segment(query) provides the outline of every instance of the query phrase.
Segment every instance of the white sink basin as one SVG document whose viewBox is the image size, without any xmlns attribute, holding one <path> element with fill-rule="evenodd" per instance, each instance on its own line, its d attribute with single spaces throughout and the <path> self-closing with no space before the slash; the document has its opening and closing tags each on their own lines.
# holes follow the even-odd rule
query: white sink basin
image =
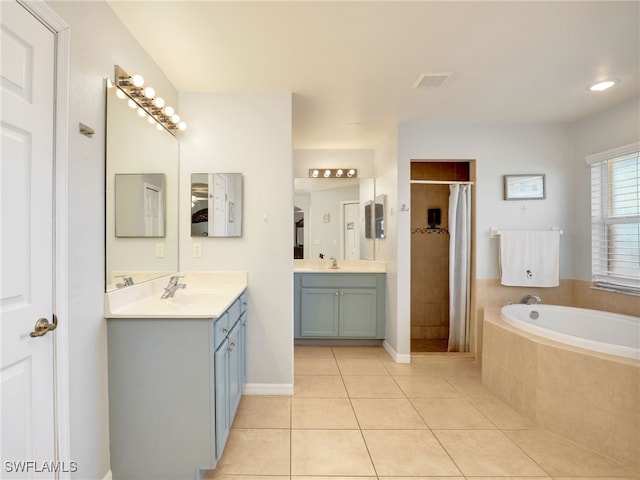
<svg viewBox="0 0 640 480">
<path fill-rule="evenodd" d="M 170 275 L 153 281 L 116 290 L 105 295 L 105 318 L 215 318 L 225 311 L 230 305 L 247 287 L 247 277 L 245 272 L 204 272 L 190 273 L 180 273 L 185 277 L 179 279 L 179 283 L 187 284 L 186 288 L 176 290 L 173 297 L 161 299 L 165 287 L 168 283 Z"/>
<path fill-rule="evenodd" d="M 331 268 L 332 260 L 322 259 L 324 260 L 294 260 L 294 272 L 305 273 L 386 273 L 386 263 L 384 262 L 369 260 L 337 260 L 338 269 Z"/>
</svg>

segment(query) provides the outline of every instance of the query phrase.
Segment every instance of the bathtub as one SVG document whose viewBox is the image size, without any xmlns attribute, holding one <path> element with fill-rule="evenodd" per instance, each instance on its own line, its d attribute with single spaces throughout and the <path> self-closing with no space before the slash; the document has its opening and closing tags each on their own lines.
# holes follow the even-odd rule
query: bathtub
<svg viewBox="0 0 640 480">
<path fill-rule="evenodd" d="M 542 304 L 530 305 L 515 304 L 499 308 L 484 308 L 482 327 L 482 382 L 486 388 L 536 425 L 609 457 L 636 474 L 640 474 L 640 430 L 637 425 L 640 414 L 640 318 L 591 310 Z"/>
<path fill-rule="evenodd" d="M 509 324 L 526 331 L 552 340 L 598 352 L 626 357 L 634 359 L 640 359 L 640 318 L 631 316 L 593 310 L 552 305 L 538 304 L 528 305 L 515 304 L 506 306 L 501 309 L 501 318 Z"/>
</svg>

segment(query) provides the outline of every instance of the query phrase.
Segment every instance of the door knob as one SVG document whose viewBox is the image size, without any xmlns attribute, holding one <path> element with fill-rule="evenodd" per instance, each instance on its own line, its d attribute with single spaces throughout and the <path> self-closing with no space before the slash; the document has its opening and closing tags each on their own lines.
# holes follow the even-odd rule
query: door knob
<svg viewBox="0 0 640 480">
<path fill-rule="evenodd" d="M 53 323 L 50 323 L 47 318 L 43 317 L 38 319 L 34 327 L 34 331 L 30 333 L 31 338 L 39 337 L 43 336 L 50 331 L 57 329 L 58 321 L 56 316 L 54 313 L 53 318 Z"/>
</svg>

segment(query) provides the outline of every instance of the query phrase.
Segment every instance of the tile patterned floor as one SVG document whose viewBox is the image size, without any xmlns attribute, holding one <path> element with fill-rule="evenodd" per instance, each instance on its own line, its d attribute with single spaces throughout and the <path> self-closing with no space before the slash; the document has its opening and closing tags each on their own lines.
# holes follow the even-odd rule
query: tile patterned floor
<svg viewBox="0 0 640 480">
<path fill-rule="evenodd" d="M 482 387 L 479 368 L 470 357 L 437 355 L 414 358 L 411 364 L 395 364 L 381 347 L 327 347 L 295 346 L 294 397 L 243 396 L 224 454 L 216 469 L 206 477 L 215 480 L 363 480 L 381 478 L 392 480 L 425 480 L 442 477 L 450 479 L 548 479 L 611 478 L 617 480 L 639 478 L 609 459 L 538 428 Z"/>
</svg>

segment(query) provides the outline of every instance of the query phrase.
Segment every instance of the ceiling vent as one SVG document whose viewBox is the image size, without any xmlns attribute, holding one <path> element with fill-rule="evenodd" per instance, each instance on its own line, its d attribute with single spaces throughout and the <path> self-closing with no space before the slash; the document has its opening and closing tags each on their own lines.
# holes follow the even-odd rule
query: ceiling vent
<svg viewBox="0 0 640 480">
<path fill-rule="evenodd" d="M 412 88 L 440 88 L 447 80 L 453 73 L 422 73 L 418 78 L 414 84 Z"/>
</svg>

